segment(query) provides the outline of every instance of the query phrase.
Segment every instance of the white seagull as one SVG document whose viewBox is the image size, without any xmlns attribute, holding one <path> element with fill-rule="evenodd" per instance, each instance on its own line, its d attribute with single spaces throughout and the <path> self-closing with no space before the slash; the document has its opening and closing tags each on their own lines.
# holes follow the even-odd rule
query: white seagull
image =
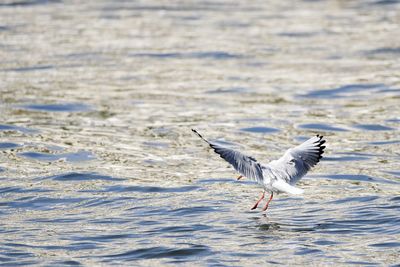
<svg viewBox="0 0 400 267">
<path fill-rule="evenodd" d="M 209 144 L 219 156 L 228 162 L 241 174 L 237 179 L 241 179 L 243 176 L 255 181 L 264 188 L 260 198 L 251 209 L 254 210 L 264 198 L 266 192 L 270 193 L 270 197 L 262 211 L 266 210 L 273 197 L 274 193 L 278 194 L 283 192 L 291 194 L 302 194 L 303 190 L 294 186 L 307 172 L 319 162 L 325 149 L 323 137 L 318 135 L 312 137 L 303 143 L 293 148 L 287 150 L 280 159 L 272 161 L 268 165 L 263 165 L 257 162 L 255 158 L 245 155 L 237 151 L 219 145 L 204 138 L 196 130 L 192 129 L 199 137 Z"/>
</svg>

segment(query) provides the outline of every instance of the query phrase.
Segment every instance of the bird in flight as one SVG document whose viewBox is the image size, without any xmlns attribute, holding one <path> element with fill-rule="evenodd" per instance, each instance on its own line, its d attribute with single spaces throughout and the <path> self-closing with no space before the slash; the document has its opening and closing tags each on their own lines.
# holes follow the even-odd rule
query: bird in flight
<svg viewBox="0 0 400 267">
<path fill-rule="evenodd" d="M 206 139 L 196 130 L 192 129 L 192 131 L 208 144 L 222 158 L 232 165 L 236 171 L 240 173 L 239 179 L 246 177 L 258 183 L 264 189 L 260 197 L 251 209 L 252 210 L 256 209 L 265 196 L 266 192 L 270 193 L 269 199 L 263 209 L 263 211 L 267 210 L 269 205 L 273 198 L 274 194 L 287 193 L 296 195 L 303 193 L 303 190 L 294 186 L 307 172 L 319 162 L 325 149 L 323 136 L 317 135 L 307 140 L 303 143 L 293 148 L 288 149 L 282 157 L 265 165 L 259 163 L 255 158 L 245 155 L 238 151 L 221 146 L 214 142 L 211 142 Z"/>
</svg>

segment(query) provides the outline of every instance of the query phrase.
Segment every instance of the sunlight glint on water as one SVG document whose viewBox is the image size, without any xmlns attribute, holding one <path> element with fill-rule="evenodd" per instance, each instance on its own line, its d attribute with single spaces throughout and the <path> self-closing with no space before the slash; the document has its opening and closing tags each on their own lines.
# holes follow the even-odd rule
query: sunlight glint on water
<svg viewBox="0 0 400 267">
<path fill-rule="evenodd" d="M 0 3 L 0 180 L 0 211 L 1 221 L 0 262 L 6 265 L 113 265 L 140 266 L 176 264 L 221 266 L 290 265 L 362 265 L 395 266 L 400 263 L 400 180 L 399 43 L 398 30 L 400 5 L 395 1 L 253 1 L 249 2 L 213 1 L 89 1 L 78 3 L 55 0 L 8 0 Z M 323 134 L 327 140 L 325 159 L 298 185 L 306 191 L 303 197 L 280 195 L 275 198 L 266 214 L 249 210 L 261 191 L 249 180 L 236 181 L 237 174 L 189 130 L 195 127 L 209 139 L 251 155 L 263 163 L 277 158 L 288 148 L 315 134 Z"/>
</svg>

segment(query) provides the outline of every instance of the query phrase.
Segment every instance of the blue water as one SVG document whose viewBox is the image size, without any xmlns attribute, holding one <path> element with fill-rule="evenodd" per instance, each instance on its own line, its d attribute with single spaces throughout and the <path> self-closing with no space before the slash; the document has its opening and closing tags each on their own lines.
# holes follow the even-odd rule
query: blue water
<svg viewBox="0 0 400 267">
<path fill-rule="evenodd" d="M 347 131 L 346 129 L 339 127 L 334 126 L 321 123 L 311 123 L 309 124 L 304 124 L 297 126 L 300 128 L 306 129 L 310 129 L 324 131 L 333 131 L 333 132 L 337 131 L 341 132 L 342 131 Z"/>
<path fill-rule="evenodd" d="M 83 181 L 91 181 L 96 180 L 111 181 L 115 181 L 124 180 L 121 178 L 115 178 L 110 176 L 97 174 L 98 173 L 81 173 L 73 172 L 71 173 L 70 173 L 55 175 L 47 177 L 39 178 L 39 180 L 46 179 L 50 179 L 56 181 L 78 181 L 76 182 Z"/>
<path fill-rule="evenodd" d="M 54 66 L 45 65 L 45 66 L 40 65 L 38 66 L 33 66 L 17 68 L 4 69 L 1 71 L 12 72 L 22 72 L 39 71 L 45 71 L 54 68 Z"/>
<path fill-rule="evenodd" d="M 0 142 L 0 150 L 11 149 L 19 147 L 21 145 L 13 143 L 9 142 Z"/>
<path fill-rule="evenodd" d="M 249 132 L 254 133 L 274 133 L 279 131 L 279 129 L 278 129 L 267 127 L 259 126 L 261 127 L 256 127 L 242 128 L 241 131 Z"/>
<path fill-rule="evenodd" d="M 399 108 L 400 84 L 398 72 L 398 20 L 399 2 L 390 0 L 357 1 L 270 1 L 266 2 L 202 1 L 83 1 L 78 4 L 59 0 L 11 0 L 0 3 L 0 52 L 2 56 L 0 71 L 0 265 L 79 266 L 177 266 L 330 266 L 400 266 L 400 201 Z M 252 156 L 262 163 L 279 158 L 286 150 L 317 134 L 324 135 L 327 148 L 321 162 L 297 185 L 306 192 L 302 196 L 275 195 L 267 212 L 251 209 L 263 189 L 248 179 L 237 180 L 238 174 L 205 143 L 190 131 L 194 127 L 209 140 Z"/>
<path fill-rule="evenodd" d="M 94 159 L 95 157 L 92 153 L 85 151 L 78 151 L 80 152 L 72 153 L 68 153 L 52 154 L 48 153 L 32 152 L 27 152 L 19 153 L 20 156 L 33 159 L 44 161 L 54 161 L 63 159 L 63 160 L 71 162 L 78 161 L 85 161 Z"/>
<path fill-rule="evenodd" d="M 11 125 L 0 124 L 0 131 L 17 131 L 25 134 L 34 133 L 37 131 L 35 130 L 30 128 L 24 127 L 19 126 Z"/>
<path fill-rule="evenodd" d="M 60 245 L 42 244 L 23 241 L 19 239 L 5 240 L 2 243 L 2 261 L 11 263 L 17 257 L 19 262 L 32 263 L 39 263 L 32 251 L 45 251 L 50 254 L 59 251 L 69 251 L 82 254 L 76 263 L 86 259 L 91 259 L 103 264 L 136 264 L 149 259 L 158 259 L 165 263 L 198 262 L 200 256 L 204 264 L 229 264 L 242 257 L 259 259 L 268 254 L 276 264 L 282 264 L 286 261 L 281 249 L 277 248 L 275 243 L 287 245 L 299 243 L 291 250 L 294 255 L 305 255 L 314 254 L 324 257 L 331 254 L 336 248 L 351 245 L 352 241 L 346 238 L 337 240 L 341 236 L 358 236 L 352 238 L 361 240 L 363 236 L 388 235 L 387 241 L 371 241 L 363 245 L 372 249 L 396 249 L 400 244 L 389 237 L 400 234 L 399 221 L 400 197 L 382 197 L 375 194 L 359 197 L 337 196 L 335 200 L 307 201 L 301 198 L 280 198 L 273 204 L 273 208 L 266 217 L 259 213 L 249 212 L 242 206 L 250 200 L 242 198 L 240 208 L 235 208 L 235 204 L 242 197 L 236 196 L 228 198 L 226 193 L 221 195 L 215 194 L 221 182 L 230 188 L 239 187 L 245 189 L 247 185 L 240 185 L 240 182 L 231 183 L 233 179 L 222 179 L 216 183 L 207 181 L 208 187 L 200 186 L 183 186 L 179 188 L 146 186 L 132 186 L 114 185 L 91 191 L 89 195 L 78 197 L 80 191 L 76 189 L 63 196 L 49 197 L 63 191 L 46 190 L 44 186 L 28 191 L 16 188 L 0 188 L 2 213 L 6 216 L 17 210 L 20 212 L 56 212 L 51 218 L 45 213 L 29 220 L 29 228 L 37 231 L 29 234 L 33 238 L 49 226 L 59 237 L 63 236 Z M 59 183 L 90 181 L 98 179 L 118 184 L 124 180 L 91 173 L 58 174 L 47 178 Z M 103 210 L 96 219 L 87 216 L 95 210 Z M 369 177 L 359 179 L 349 175 L 349 180 L 372 181 Z M 164 245 L 154 244 L 153 239 L 162 240 Z M 206 198 L 208 194 L 213 194 L 213 199 Z M 21 231 L 15 228 L 9 234 Z M 233 244 L 231 248 L 226 248 L 225 244 Z M 58 261 L 48 261 L 52 264 L 58 264 Z M 38 193 L 42 196 L 31 196 Z"/>
<path fill-rule="evenodd" d="M 380 89 L 385 87 L 385 85 L 381 84 L 356 84 L 352 85 L 348 85 L 342 86 L 338 88 L 330 89 L 316 90 L 300 96 L 311 98 L 339 98 L 349 96 L 353 97 L 357 95 L 358 92 L 362 92 L 369 91 L 372 93 L 376 92 L 377 89 Z"/>
<path fill-rule="evenodd" d="M 88 105 L 77 103 L 62 103 L 60 104 L 32 104 L 21 106 L 21 108 L 33 110 L 43 111 L 60 112 L 78 112 L 87 111 L 91 109 Z"/>
<path fill-rule="evenodd" d="M 212 94 L 222 94 L 239 93 L 243 93 L 251 91 L 247 88 L 238 87 L 235 87 L 231 88 L 221 88 L 214 90 L 210 90 L 205 93 Z"/>
<path fill-rule="evenodd" d="M 39 5 L 55 3 L 60 3 L 63 1 L 59 0 L 25 0 L 23 1 L 8 1 L 5 3 L 0 3 L 0 7 L 19 7 L 17 6 L 24 7 L 28 7 L 34 5 Z"/>
<path fill-rule="evenodd" d="M 357 124 L 359 125 L 354 125 L 354 127 L 364 130 L 375 131 L 385 131 L 396 130 L 393 128 L 377 124 Z"/>
<path fill-rule="evenodd" d="M 236 59 L 242 56 L 236 55 L 221 51 L 206 51 L 208 52 L 204 52 L 182 53 L 178 52 L 172 53 L 143 53 L 133 54 L 129 56 L 138 57 L 146 57 L 160 59 L 171 59 L 169 58 L 176 59 L 206 59 L 219 60 Z"/>
</svg>

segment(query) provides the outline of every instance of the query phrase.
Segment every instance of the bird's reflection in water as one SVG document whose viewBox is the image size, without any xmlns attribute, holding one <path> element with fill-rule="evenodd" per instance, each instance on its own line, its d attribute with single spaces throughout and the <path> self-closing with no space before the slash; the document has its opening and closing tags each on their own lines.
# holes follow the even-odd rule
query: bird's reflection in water
<svg viewBox="0 0 400 267">
<path fill-rule="evenodd" d="M 319 225 L 311 224 L 310 225 L 300 224 L 291 223 L 291 224 L 279 222 L 275 219 L 269 217 L 268 214 L 263 214 L 259 217 L 253 217 L 252 219 L 256 222 L 256 226 L 255 226 L 258 230 L 265 231 L 273 232 L 274 231 L 295 232 L 311 232 L 316 231 L 319 227 Z"/>
<path fill-rule="evenodd" d="M 265 223 L 258 225 L 258 229 L 262 231 L 272 231 L 280 229 L 281 227 L 278 223 L 272 222 L 268 223 Z"/>
<path fill-rule="evenodd" d="M 256 223 L 256 227 L 258 230 L 265 231 L 273 231 L 278 230 L 281 228 L 281 224 L 277 223 L 277 222 L 272 220 L 267 214 L 262 214 L 258 217 L 254 217 L 252 218 Z"/>
</svg>

